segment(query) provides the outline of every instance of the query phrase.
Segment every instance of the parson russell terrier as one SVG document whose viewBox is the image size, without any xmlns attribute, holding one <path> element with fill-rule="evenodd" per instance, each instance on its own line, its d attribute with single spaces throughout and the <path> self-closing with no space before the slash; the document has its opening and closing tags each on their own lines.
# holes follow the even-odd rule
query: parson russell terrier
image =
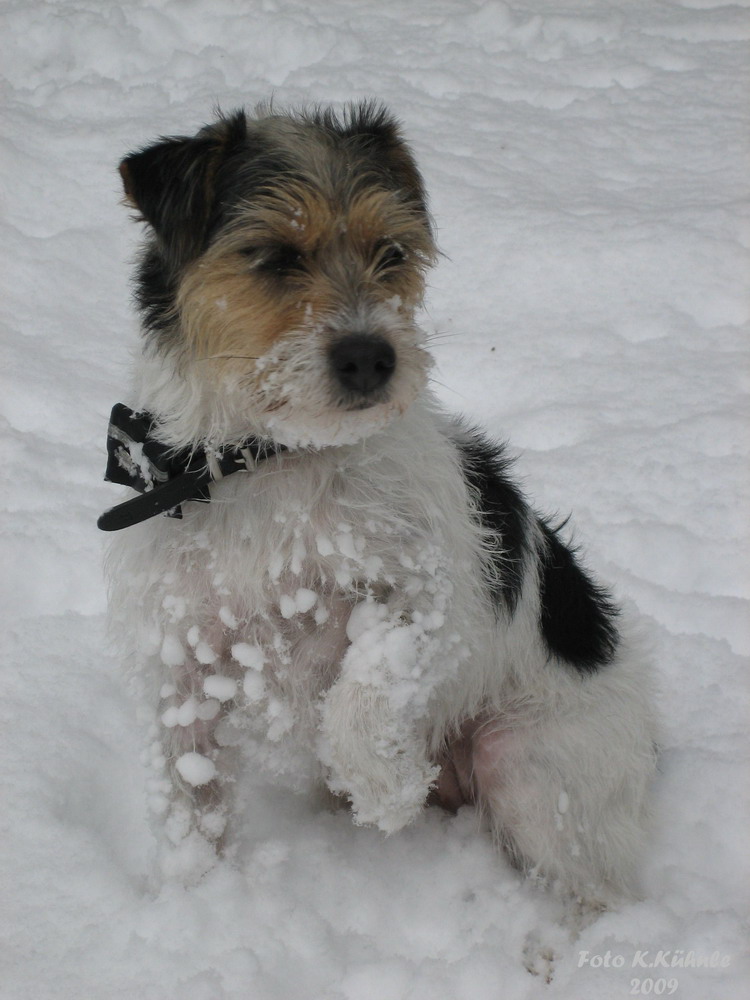
<svg viewBox="0 0 750 1000">
<path fill-rule="evenodd" d="M 152 806 L 161 817 L 174 866 L 200 864 L 233 841 L 226 826 L 241 765 L 266 768 L 296 787 L 320 784 L 349 803 L 354 820 L 393 834 L 434 801 L 452 810 L 477 803 L 514 866 L 594 908 L 634 893 L 654 762 L 654 722 L 649 672 L 611 598 L 582 568 L 555 528 L 532 511 L 512 479 L 504 449 L 440 410 L 427 388 L 431 359 L 415 317 L 436 251 L 420 174 L 393 118 L 381 106 L 362 103 L 338 115 L 329 110 L 224 115 L 192 137 L 165 138 L 127 157 L 120 166 L 127 200 L 147 223 L 148 235 L 136 278 L 145 345 L 128 406 L 116 405 L 110 426 L 108 478 L 139 491 L 99 520 L 103 530 L 122 529 L 110 551 L 111 614 L 132 669 L 156 712 L 150 752 Z"/>
</svg>

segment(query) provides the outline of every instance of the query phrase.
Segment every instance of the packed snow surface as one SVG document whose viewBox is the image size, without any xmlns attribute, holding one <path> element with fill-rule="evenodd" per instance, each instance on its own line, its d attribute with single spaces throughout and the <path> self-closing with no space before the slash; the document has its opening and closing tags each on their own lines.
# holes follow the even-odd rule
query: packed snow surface
<svg viewBox="0 0 750 1000">
<path fill-rule="evenodd" d="M 2 701 L 2 1000 L 511 1000 L 546 996 L 580 1000 L 652 995 L 733 1000 L 747 996 L 748 828 L 748 407 L 748 128 L 750 4 L 703 0 L 192 0 L 6 0 L 0 11 L 2 94 L 2 300 Z M 252 808 L 243 818 L 241 850 L 191 887 L 156 877 L 145 785 L 152 753 L 105 634 L 98 514 L 115 501 L 102 476 L 108 410 L 124 395 L 136 332 L 128 276 L 139 233 L 120 204 L 119 156 L 160 134 L 192 132 L 222 109 L 272 98 L 279 105 L 373 97 L 384 99 L 402 119 L 425 175 L 443 256 L 432 276 L 424 321 L 437 361 L 435 387 L 445 404 L 512 442 L 525 488 L 541 510 L 567 515 L 588 562 L 638 611 L 656 663 L 664 725 L 654 835 L 643 869 L 644 898 L 600 917 L 572 942 L 560 928 L 551 902 L 506 866 L 468 807 L 454 818 L 431 809 L 413 826 L 388 838 L 251 773 Z M 257 687 L 260 650 L 237 646 L 249 698 Z M 189 753 L 179 762 L 189 782 L 208 781 L 208 760 Z M 551 968 L 526 971 L 530 942 L 558 953 Z M 212 706 L 233 694 L 219 673 L 205 687 Z M 289 613 L 313 605 L 311 590 L 288 594 Z M 183 654 L 173 643 L 162 650 L 166 663 Z"/>
</svg>

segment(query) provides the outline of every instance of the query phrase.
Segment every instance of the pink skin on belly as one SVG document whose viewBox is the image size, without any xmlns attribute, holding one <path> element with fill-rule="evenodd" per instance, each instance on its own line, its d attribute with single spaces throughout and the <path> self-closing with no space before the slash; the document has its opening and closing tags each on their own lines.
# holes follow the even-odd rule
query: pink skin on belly
<svg viewBox="0 0 750 1000">
<path fill-rule="evenodd" d="M 431 793 L 428 801 L 454 813 L 464 804 L 477 802 L 502 780 L 502 770 L 516 741 L 514 731 L 502 726 L 498 719 L 470 719 L 463 725 L 458 735 L 449 742 L 437 761 L 441 769 L 437 782 Z"/>
</svg>

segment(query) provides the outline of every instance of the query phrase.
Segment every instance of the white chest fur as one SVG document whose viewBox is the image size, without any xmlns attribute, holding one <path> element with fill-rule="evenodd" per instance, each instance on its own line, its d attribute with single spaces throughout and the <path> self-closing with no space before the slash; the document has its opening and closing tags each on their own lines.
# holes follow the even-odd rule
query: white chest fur
<svg viewBox="0 0 750 1000">
<path fill-rule="evenodd" d="M 360 771 L 368 746 L 392 741 L 394 757 L 400 753 L 397 733 L 418 733 L 423 746 L 411 778 L 399 773 L 400 796 L 408 793 L 391 818 L 374 817 L 385 828 L 400 825 L 403 809 L 422 799 L 433 772 L 424 758 L 431 735 L 421 720 L 440 718 L 434 704 L 442 688 L 451 688 L 460 664 L 466 672 L 472 646 L 492 615 L 480 596 L 479 539 L 454 447 L 431 409 L 418 405 L 386 432 L 355 445 L 270 458 L 251 473 L 239 473 L 212 486 L 211 504 L 186 503 L 183 521 L 157 518 L 133 528 L 113 548 L 117 589 L 113 604 L 127 610 L 123 619 L 132 630 L 134 601 L 141 624 L 132 654 L 137 674 L 160 678 L 160 721 L 173 731 L 173 753 L 206 749 L 212 740 L 229 738 L 217 723 L 222 720 L 262 738 L 276 770 L 302 771 L 300 752 L 318 769 L 322 762 L 334 777 L 351 751 L 333 746 L 326 734 L 326 717 L 346 711 L 357 729 L 356 703 L 365 697 L 370 740 L 356 733 Z M 469 701 L 483 685 L 463 677 L 461 687 Z M 360 818 L 372 820 L 362 795 Z M 333 730 L 344 733 L 348 727 L 338 717 Z M 338 781 L 351 795 L 351 781 Z"/>
</svg>

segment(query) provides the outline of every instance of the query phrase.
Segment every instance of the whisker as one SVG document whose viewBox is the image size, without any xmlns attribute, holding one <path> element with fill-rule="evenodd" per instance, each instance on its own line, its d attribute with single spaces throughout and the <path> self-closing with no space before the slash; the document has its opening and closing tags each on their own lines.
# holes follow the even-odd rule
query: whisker
<svg viewBox="0 0 750 1000">
<path fill-rule="evenodd" d="M 427 333 L 425 338 L 427 343 L 431 345 L 445 343 L 450 343 L 458 338 L 458 334 L 450 331 L 435 330 L 435 331 Z"/>
<path fill-rule="evenodd" d="M 259 360 L 258 356 L 233 355 L 224 354 L 220 355 L 213 355 L 195 359 L 197 361 L 207 361 L 228 359 L 235 360 Z"/>
<path fill-rule="evenodd" d="M 441 379 L 430 377 L 430 382 L 431 384 L 439 387 L 448 394 L 455 396 L 465 402 L 469 399 L 468 398 L 465 393 L 460 391 L 453 386 L 442 381 Z"/>
</svg>

